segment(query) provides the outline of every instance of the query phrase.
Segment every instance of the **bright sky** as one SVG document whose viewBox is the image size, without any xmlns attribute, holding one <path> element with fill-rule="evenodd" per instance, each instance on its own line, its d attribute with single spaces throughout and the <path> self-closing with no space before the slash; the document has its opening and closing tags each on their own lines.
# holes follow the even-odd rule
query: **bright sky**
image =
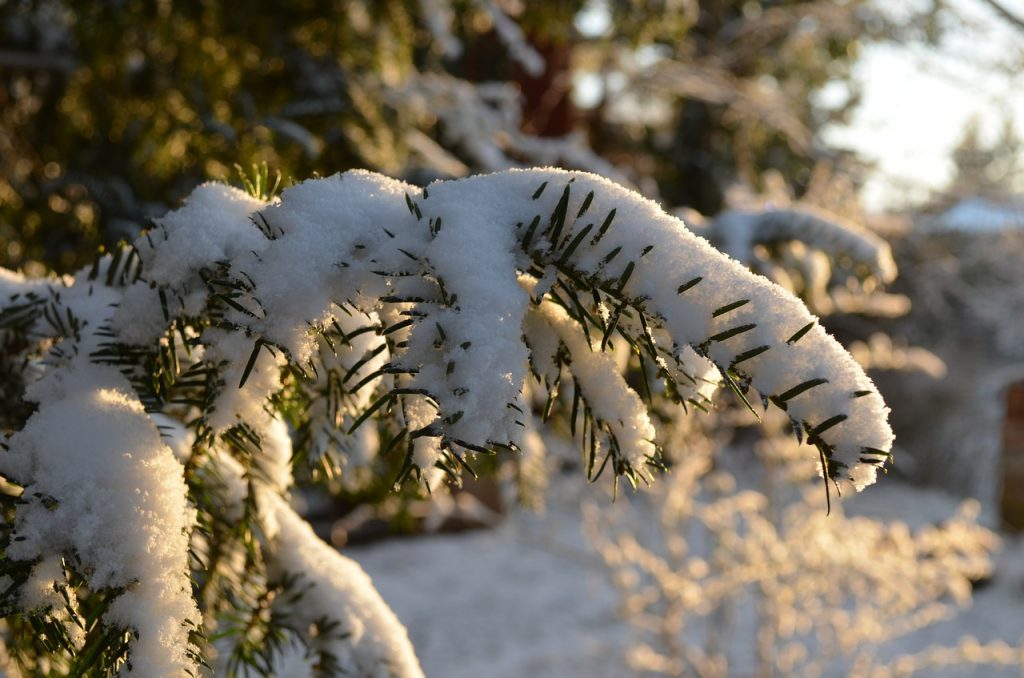
<svg viewBox="0 0 1024 678">
<path fill-rule="evenodd" d="M 850 126 L 827 131 L 826 140 L 852 148 L 878 164 L 878 170 L 865 187 L 865 202 L 869 208 L 878 209 L 928 197 L 928 190 L 944 186 L 953 172 L 949 153 L 962 136 L 965 124 L 974 116 L 980 117 L 984 141 L 997 139 L 1006 115 L 1013 116 L 1018 133 L 1024 139 L 1024 71 L 1012 76 L 969 64 L 1004 59 L 1010 54 L 1024 52 L 1024 31 L 1015 31 L 998 21 L 983 0 L 954 0 L 953 5 L 980 26 L 976 31 L 955 33 L 946 49 L 938 52 L 917 47 L 879 46 L 867 47 L 856 71 L 864 85 L 864 99 Z M 1024 0 L 1001 0 L 1004 7 L 1024 18 Z"/>
</svg>

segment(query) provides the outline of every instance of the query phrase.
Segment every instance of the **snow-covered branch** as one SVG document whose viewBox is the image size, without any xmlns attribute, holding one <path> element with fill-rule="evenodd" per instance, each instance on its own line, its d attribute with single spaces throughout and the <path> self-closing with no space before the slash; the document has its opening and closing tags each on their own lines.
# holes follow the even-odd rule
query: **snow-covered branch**
<svg viewBox="0 0 1024 678">
<path fill-rule="evenodd" d="M 398 458 L 399 482 L 415 477 L 434 489 L 445 474 L 457 481 L 479 454 L 516 452 L 537 442 L 527 392 L 547 393 L 546 419 L 561 380 L 574 385 L 569 426 L 583 445 L 592 477 L 605 468 L 633 484 L 651 481 L 660 461 L 647 401 L 662 396 L 685 403 L 711 398 L 711 369 L 745 402 L 752 389 L 789 415 L 798 435 L 807 437 L 828 478 L 847 477 L 861 489 L 888 458 L 892 440 L 885 404 L 866 375 L 795 297 L 715 250 L 655 204 L 597 175 L 546 169 L 514 170 L 419 188 L 364 171 L 296 184 L 270 203 L 225 186 L 208 184 L 134 243 L 68 279 L 39 282 L 4 273 L 0 330 L 18 338 L 21 372 L 37 410 L 8 441 L 0 462 L 4 476 L 24 489 L 10 531 L 8 605 L 44 614 L 67 631 L 69 662 L 83 662 L 82 648 L 99 647 L 111 661 L 151 667 L 153 676 L 195 669 L 203 645 L 187 568 L 192 566 L 205 631 L 217 630 L 232 657 L 261 657 L 251 643 L 291 631 L 313 655 L 362 672 L 419 675 L 402 629 L 368 586 L 345 560 L 324 566 L 330 552 L 285 504 L 293 473 L 330 455 L 343 475 L 387 455 Z M 607 352 L 618 346 L 661 382 L 636 394 Z M 59 582 L 59 563 L 86 583 L 78 594 L 101 611 L 82 620 L 71 592 L 68 605 L 41 591 L 67 591 L 71 573 Z M 301 579 L 318 603 L 298 616 L 270 602 L 290 596 Z M 222 589 L 246 608 L 245 622 L 220 618 L 209 598 Z M 294 452 L 281 416 L 287 416 L 305 446 Z M 120 650 L 104 635 L 111 627 L 131 636 Z M 171 429 L 187 430 L 187 443 L 172 445 Z"/>
<path fill-rule="evenodd" d="M 798 295 L 814 313 L 825 315 L 835 312 L 898 316 L 909 310 L 909 300 L 899 295 L 888 295 L 874 289 L 895 279 L 896 269 L 890 247 L 886 241 L 869 230 L 829 212 L 799 202 L 790 207 L 757 210 L 743 209 L 728 210 L 701 224 L 700 233 L 724 252 Z"/>
</svg>

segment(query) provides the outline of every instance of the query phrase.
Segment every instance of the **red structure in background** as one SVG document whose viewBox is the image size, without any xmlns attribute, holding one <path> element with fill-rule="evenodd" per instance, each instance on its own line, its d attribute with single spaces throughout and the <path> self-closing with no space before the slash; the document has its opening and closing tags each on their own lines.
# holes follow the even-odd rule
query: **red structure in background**
<svg viewBox="0 0 1024 678">
<path fill-rule="evenodd" d="M 1003 429 L 1003 436 L 1000 509 L 1004 524 L 1014 530 L 1024 530 L 1024 381 L 1009 385 L 1006 395 L 1006 413 Z"/>
<path fill-rule="evenodd" d="M 463 77 L 471 82 L 501 81 L 512 78 L 520 88 L 522 95 L 522 130 L 532 135 L 544 137 L 561 137 L 573 131 L 577 122 L 577 113 L 571 99 L 572 77 L 572 46 L 569 40 L 554 40 L 534 35 L 528 36 L 531 47 L 543 58 L 545 67 L 540 74 L 530 74 L 520 65 L 510 62 L 506 49 L 495 32 L 491 31 L 468 42 L 463 62 Z"/>
<path fill-rule="evenodd" d="M 519 66 L 516 70 L 516 80 L 523 94 L 523 130 L 528 133 L 544 137 L 556 137 L 563 136 L 573 131 L 576 117 L 571 98 L 572 77 L 571 62 L 571 45 L 566 42 L 556 42 L 536 37 L 531 40 L 532 46 L 545 61 L 545 71 L 534 77 Z"/>
</svg>

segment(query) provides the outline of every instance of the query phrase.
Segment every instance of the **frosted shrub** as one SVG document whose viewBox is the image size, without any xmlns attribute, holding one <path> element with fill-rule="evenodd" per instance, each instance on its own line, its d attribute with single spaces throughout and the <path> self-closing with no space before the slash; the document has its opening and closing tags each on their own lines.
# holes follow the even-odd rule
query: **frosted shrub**
<svg viewBox="0 0 1024 678">
<path fill-rule="evenodd" d="M 1007 360 L 1019 361 L 1024 355 L 1024 324 L 1019 319 L 1024 316 L 1024 295 L 1019 294 L 1024 282 L 1024 272 L 1019 264 L 1024 250 L 1024 232 L 1012 229 L 990 232 L 978 228 L 975 232 L 934 232 L 922 228 L 911 233 L 899 243 L 901 256 L 916 272 L 907 280 L 919 308 L 913 319 L 927 337 L 934 337 L 937 328 L 948 326 L 948 317 L 964 318 L 957 328 L 963 337 L 957 337 L 956 342 L 976 344 L 996 352 Z"/>
<path fill-rule="evenodd" d="M 294 481 L 382 475 L 436 492 L 472 469 L 479 455 L 543 454 L 535 430 L 554 416 L 581 445 L 588 477 L 606 474 L 635 486 L 651 482 L 662 461 L 649 404 L 658 399 L 702 407 L 720 380 L 745 401 L 752 395 L 784 412 L 809 444 L 827 477 L 865 486 L 888 457 L 892 439 L 883 402 L 861 369 L 795 297 L 725 257 L 651 202 L 596 175 L 527 169 L 417 187 L 364 171 L 298 183 L 278 198 L 207 184 L 130 246 L 97 258 L 94 265 L 66 278 L 32 279 L 0 272 L 1 369 L 18 385 L 5 411 L 0 470 L 4 477 L 3 594 L 10 673 L 133 673 L 146 676 L 198 674 L 207 660 L 219 671 L 273 673 L 286 656 L 324 674 L 420 676 L 421 672 L 405 632 L 358 566 L 320 541 L 288 501 Z M 623 351 L 646 387 L 634 392 L 608 350 Z"/>
<path fill-rule="evenodd" d="M 930 648 L 921 653 L 899 656 L 887 643 L 949 617 L 970 601 L 972 582 L 991 575 L 991 556 L 999 537 L 977 523 L 979 504 L 968 500 L 945 522 L 913 530 L 903 521 L 845 516 L 840 504 L 827 516 L 817 488 L 794 491 L 816 471 L 789 439 L 773 437 L 756 444 L 761 469 L 754 474 L 738 449 L 717 450 L 709 438 L 696 445 L 690 443 L 667 479 L 651 493 L 652 503 L 627 511 L 589 517 L 587 530 L 620 593 L 621 610 L 639 639 L 627 658 L 632 668 L 646 675 L 871 676 L 910 675 L 913 671 L 968 664 L 1018 665 L 1023 655 L 1003 643 L 982 645 L 965 637 L 959 647 Z M 703 439 L 689 431 L 686 440 Z"/>
<path fill-rule="evenodd" d="M 647 675 L 845 675 L 886 676 L 964 664 L 1019 664 L 1021 651 L 999 643 L 981 645 L 966 636 L 956 647 L 932 647 L 921 653 L 899 656 L 891 642 L 951 616 L 970 601 L 972 581 L 990 576 L 997 535 L 978 525 L 978 502 L 967 502 L 943 524 L 913 530 L 904 522 L 845 516 L 841 506 L 829 515 L 817 488 L 801 489 L 822 470 L 784 433 L 785 421 L 768 412 L 763 427 L 767 437 L 754 443 L 742 434 L 729 444 L 711 430 L 728 430 L 735 413 L 725 408 L 698 422 L 664 412 L 660 440 L 665 450 L 683 450 L 671 457 L 672 473 L 639 507 L 588 518 L 587 530 L 620 593 L 621 609 L 640 641 L 627 656 L 631 667 Z M 880 283 L 890 282 L 897 274 L 888 243 L 854 224 L 809 206 L 781 201 L 781 206 L 759 211 L 747 205 L 706 220 L 698 216 L 699 232 L 725 251 L 794 292 L 820 313 L 850 312 L 897 316 L 910 308 L 905 298 L 880 293 Z M 887 335 L 876 333 L 866 342 L 854 342 L 850 351 L 864 367 L 891 370 L 918 370 L 940 379 L 946 365 L 927 350 L 895 344 Z"/>
</svg>

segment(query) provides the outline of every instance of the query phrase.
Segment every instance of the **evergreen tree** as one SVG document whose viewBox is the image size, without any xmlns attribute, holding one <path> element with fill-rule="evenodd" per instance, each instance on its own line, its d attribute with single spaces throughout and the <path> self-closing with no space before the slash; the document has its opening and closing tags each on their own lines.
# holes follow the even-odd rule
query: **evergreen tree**
<svg viewBox="0 0 1024 678">
<path fill-rule="evenodd" d="M 286 501 L 296 479 L 312 480 L 359 467 L 435 492 L 492 455 L 500 462 L 526 447 L 540 427 L 554 427 L 580 444 L 587 478 L 609 475 L 634 487 L 652 482 L 663 461 L 649 407 L 658 402 L 703 410 L 720 381 L 750 407 L 750 394 L 786 413 L 797 435 L 813 447 L 824 477 L 865 486 L 891 455 L 887 410 L 867 376 L 794 297 L 724 256 L 651 202 L 595 175 L 532 169 L 436 183 L 422 189 L 363 171 L 303 182 L 269 202 L 261 179 L 244 192 L 207 183 L 147 233 L 71 277 L 32 279 L 4 270 L 0 292 L 5 367 L 28 385 L 12 402 L 24 419 L 6 424 L 0 468 L 6 480 L 2 571 L 10 668 L 32 675 L 137 673 L 144 675 L 196 674 L 206 660 L 231 673 L 273 673 L 285 656 L 297 653 L 324 675 L 420 675 L 405 632 L 355 564 L 322 543 Z M 634 391 L 609 352 L 623 346 L 641 383 Z"/>
<path fill-rule="evenodd" d="M 1004 118 L 1000 136 L 987 146 L 981 138 L 980 121 L 976 116 L 970 120 L 952 154 L 955 173 L 946 192 L 951 196 L 960 198 L 979 197 L 1000 200 L 1013 195 L 1020 185 L 1020 178 L 1023 170 L 1021 158 L 1024 147 L 1016 131 L 1012 117 L 1008 116 Z"/>
<path fill-rule="evenodd" d="M 640 196 L 591 175 L 530 170 L 417 187 L 359 171 L 297 184 L 277 199 L 265 173 L 246 179 L 248 194 L 219 185 L 196 185 L 261 160 L 292 178 L 364 166 L 415 182 L 532 164 L 584 168 L 714 214 L 733 178 L 760 185 L 765 167 L 779 167 L 801 189 L 822 150 L 816 134 L 824 120 L 844 113 L 816 107 L 812 94 L 828 80 L 847 77 L 861 38 L 894 34 L 863 2 L 607 3 L 616 38 L 571 28 L 585 2 L 549 3 L 510 15 L 511 2 L 424 0 L 413 2 L 289 2 L 251 12 L 231 4 L 16 2 L 0 6 L 1 74 L 0 235 L 11 269 L 38 260 L 69 276 L 0 272 L 0 363 L 4 493 L 3 572 L 9 673 L 56 675 L 203 673 L 203 661 L 231 674 L 279 673 L 290 656 L 324 674 L 418 674 L 405 633 L 355 564 L 322 544 L 286 501 L 295 486 L 315 483 L 439 493 L 460 479 L 517 460 L 520 476 L 544 453 L 539 430 L 575 439 L 585 475 L 638 486 L 653 482 L 666 458 L 659 441 L 667 410 L 705 410 L 721 385 L 752 411 L 760 401 L 782 411 L 826 478 L 864 485 L 890 456 L 884 405 L 867 378 L 798 301 L 726 259 Z M 823 312 L 850 278 L 867 288 L 893 277 L 887 246 L 869 234 L 800 206 L 771 213 L 736 207 L 708 221 L 705 235 Z M 626 88 L 605 87 L 597 108 L 574 112 L 568 92 L 574 77 L 587 69 Z M 661 118 L 623 116 L 654 101 Z M 185 207 L 139 227 L 190 194 Z"/>
</svg>

